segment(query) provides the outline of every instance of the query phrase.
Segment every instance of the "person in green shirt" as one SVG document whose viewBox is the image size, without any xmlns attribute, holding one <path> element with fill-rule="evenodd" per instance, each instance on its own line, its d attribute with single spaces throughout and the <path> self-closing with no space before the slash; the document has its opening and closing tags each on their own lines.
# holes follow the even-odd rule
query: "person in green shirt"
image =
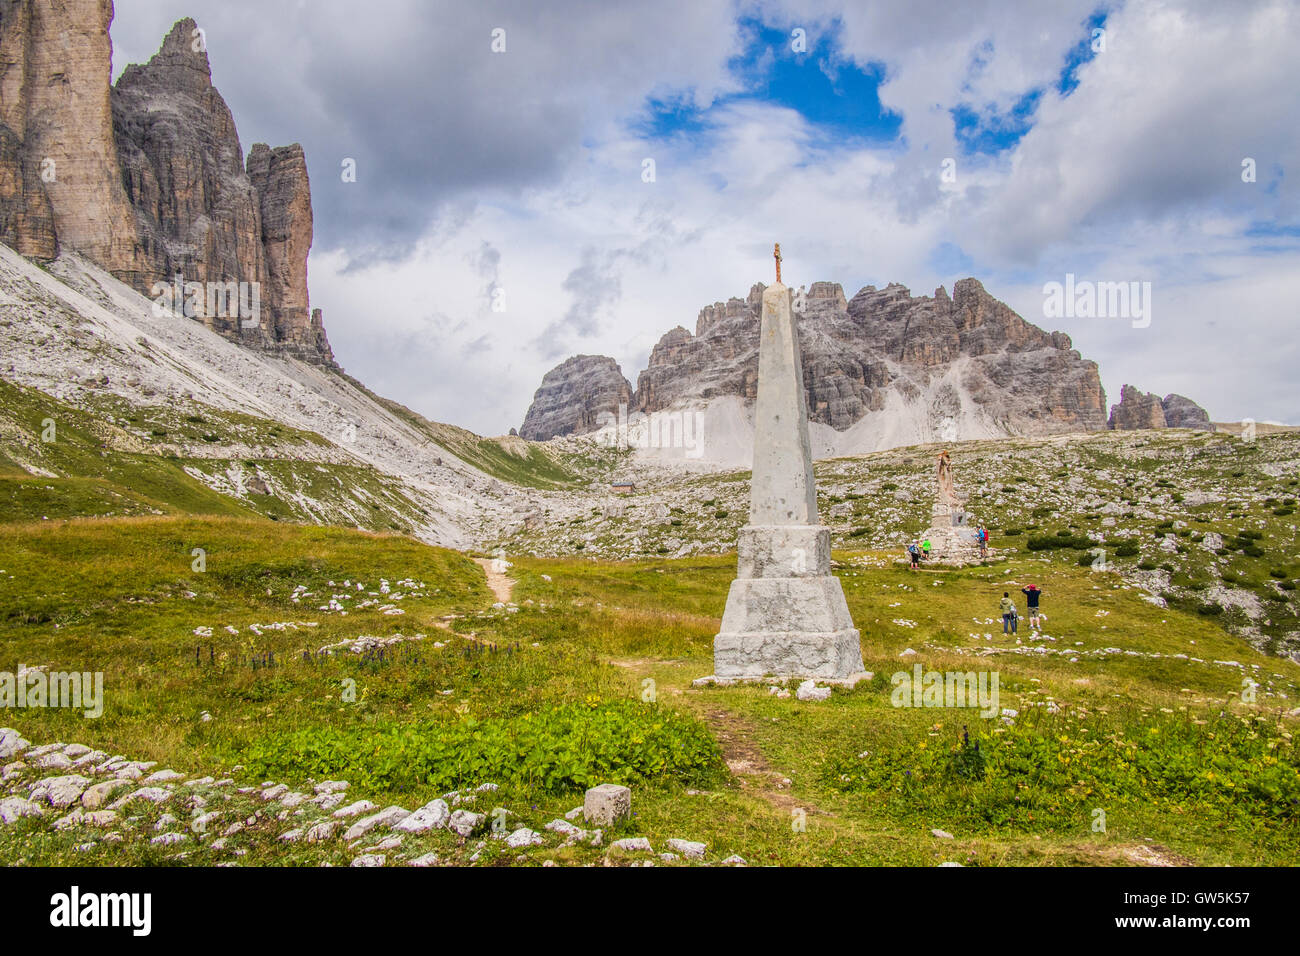
<svg viewBox="0 0 1300 956">
<path fill-rule="evenodd" d="M 1009 592 L 1005 592 L 1000 602 L 1000 610 L 1004 625 L 1004 635 L 1009 634 L 1015 634 L 1017 630 L 1017 617 L 1015 605 L 1009 596 Z"/>
<path fill-rule="evenodd" d="M 924 558 L 928 560 L 931 549 L 931 544 L 928 538 L 922 541 L 921 546 Z"/>
</svg>

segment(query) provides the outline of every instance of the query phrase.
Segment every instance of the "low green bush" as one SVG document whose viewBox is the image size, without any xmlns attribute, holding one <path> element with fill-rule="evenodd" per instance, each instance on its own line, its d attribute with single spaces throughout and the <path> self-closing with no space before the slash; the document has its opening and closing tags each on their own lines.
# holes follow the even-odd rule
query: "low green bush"
<svg viewBox="0 0 1300 956">
<path fill-rule="evenodd" d="M 355 786 L 401 790 L 425 786 L 440 791 L 486 782 L 513 782 L 548 792 L 582 790 L 600 783 L 670 782 L 699 787 L 715 785 L 725 774 L 719 747 L 702 722 L 660 706 L 633 700 L 556 706 L 511 718 L 467 719 L 451 722 L 392 723 L 355 728 L 317 727 L 259 738 L 246 750 L 242 761 L 257 778 L 346 778 Z"/>
</svg>

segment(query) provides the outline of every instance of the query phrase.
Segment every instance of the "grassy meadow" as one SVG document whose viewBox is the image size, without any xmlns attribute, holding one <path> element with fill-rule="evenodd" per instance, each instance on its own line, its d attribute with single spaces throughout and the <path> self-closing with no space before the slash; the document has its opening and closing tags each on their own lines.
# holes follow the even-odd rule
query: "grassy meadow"
<svg viewBox="0 0 1300 956">
<path fill-rule="evenodd" d="M 909 572 L 893 551 L 837 551 L 838 569 L 874 678 L 817 703 L 778 697 L 770 686 L 692 687 L 711 667 L 711 645 L 735 568 L 734 556 L 624 561 L 512 558 L 510 602 L 498 601 L 473 558 L 400 536 L 273 522 L 260 517 L 156 515 L 8 523 L 0 527 L 0 671 L 33 666 L 104 673 L 105 714 L 93 720 L 68 710 L 31 709 L 0 714 L 34 744 L 74 742 L 199 777 L 231 778 L 243 790 L 274 780 L 303 791 L 326 779 L 349 780 L 348 798 L 414 809 L 442 793 L 494 782 L 500 790 L 474 796 L 476 810 L 508 809 L 510 825 L 537 829 L 581 803 L 586 785 L 619 781 L 633 787 L 635 817 L 605 839 L 646 835 L 658 852 L 669 837 L 706 842 L 711 863 L 736 854 L 752 864 L 1292 864 L 1300 862 L 1300 759 L 1293 739 L 1300 666 L 1254 651 L 1210 616 L 1152 603 L 1115 573 L 1081 566 L 1072 551 L 1017 551 L 1011 539 L 993 541 L 1004 556 L 980 567 Z M 10 863 L 347 864 L 368 841 L 285 842 L 279 837 L 316 819 L 314 807 L 280 811 L 253 791 L 218 794 L 199 786 L 223 819 L 252 821 L 231 837 L 163 847 L 143 838 L 86 843 L 86 832 L 27 817 L 0 828 L 0 860 Z M 998 672 L 1000 715 L 983 719 L 976 710 L 893 707 L 891 675 L 919 664 L 926 670 Z M 445 864 L 589 863 L 623 859 L 601 847 L 547 843 L 525 853 L 440 830 L 407 837 L 389 865 L 431 851 Z M 1031 580 L 1044 590 L 1044 637 L 1002 638 L 996 600 Z M 147 832 L 176 808 L 134 805 L 120 830 Z M 376 638 L 362 654 L 340 644 Z"/>
</svg>

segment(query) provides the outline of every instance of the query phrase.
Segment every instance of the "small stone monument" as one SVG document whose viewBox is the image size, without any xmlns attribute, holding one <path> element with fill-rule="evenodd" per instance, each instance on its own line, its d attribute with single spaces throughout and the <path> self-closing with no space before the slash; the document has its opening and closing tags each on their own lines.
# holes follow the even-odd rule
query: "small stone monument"
<svg viewBox="0 0 1300 956">
<path fill-rule="evenodd" d="M 952 565 L 956 566 L 980 562 L 979 547 L 974 531 L 969 526 L 963 498 L 957 494 L 954 484 L 953 468 L 948 451 L 944 450 L 938 457 L 936 476 L 937 490 L 936 502 L 932 509 L 931 525 L 921 537 L 930 541 L 931 549 L 927 561 L 933 564 Z"/>
<path fill-rule="evenodd" d="M 819 523 L 799 343 L 789 289 L 781 283 L 779 244 L 775 249 L 777 282 L 763 292 L 749 523 L 738 534 L 738 576 L 731 585 L 720 631 L 714 642 L 715 678 L 722 681 L 770 676 L 815 678 L 850 682 L 864 672 L 858 631 L 854 628 L 839 580 L 831 573 L 830 530 Z"/>
</svg>

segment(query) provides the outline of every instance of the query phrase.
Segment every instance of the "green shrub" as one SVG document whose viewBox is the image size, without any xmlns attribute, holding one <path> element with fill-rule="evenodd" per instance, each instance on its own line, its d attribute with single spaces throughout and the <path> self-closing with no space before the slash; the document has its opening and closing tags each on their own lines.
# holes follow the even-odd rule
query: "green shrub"
<svg viewBox="0 0 1300 956">
<path fill-rule="evenodd" d="M 509 718 L 372 725 L 354 728 L 316 727 L 258 738 L 242 757 L 251 774 L 260 778 L 344 778 L 361 787 L 399 790 L 428 787 L 439 792 L 484 782 L 515 783 L 547 792 L 582 790 L 603 782 L 627 784 L 668 781 L 698 787 L 714 785 L 726 775 L 718 746 L 702 722 L 658 705 L 629 700 L 594 704 L 567 704 Z"/>
<path fill-rule="evenodd" d="M 1109 805 L 1160 808 L 1214 822 L 1218 826 L 1243 826 L 1251 830 L 1284 830 L 1300 821 L 1300 775 L 1296 745 L 1280 726 L 1229 715 L 1202 725 L 1173 717 L 1148 717 L 1138 732 L 1127 734 L 1096 726 L 1092 717 L 1086 726 L 1066 713 L 1019 718 L 1004 732 L 982 736 L 977 759 L 971 746 L 959 740 L 948 747 L 904 745 L 833 757 L 822 768 L 823 784 L 870 802 L 874 812 L 902 821 L 943 819 L 977 832 L 1077 832 L 1078 824 L 1101 799 Z"/>
<path fill-rule="evenodd" d="M 1135 542 L 1124 542 L 1116 547 L 1114 554 L 1118 557 L 1129 557 L 1136 556 L 1140 550 L 1139 545 Z"/>
<path fill-rule="evenodd" d="M 1027 543 L 1030 550 L 1049 550 L 1065 548 L 1080 549 L 1089 549 L 1097 546 L 1097 542 L 1089 537 L 1072 535 L 1068 531 L 1050 536 L 1030 536 Z"/>
</svg>

